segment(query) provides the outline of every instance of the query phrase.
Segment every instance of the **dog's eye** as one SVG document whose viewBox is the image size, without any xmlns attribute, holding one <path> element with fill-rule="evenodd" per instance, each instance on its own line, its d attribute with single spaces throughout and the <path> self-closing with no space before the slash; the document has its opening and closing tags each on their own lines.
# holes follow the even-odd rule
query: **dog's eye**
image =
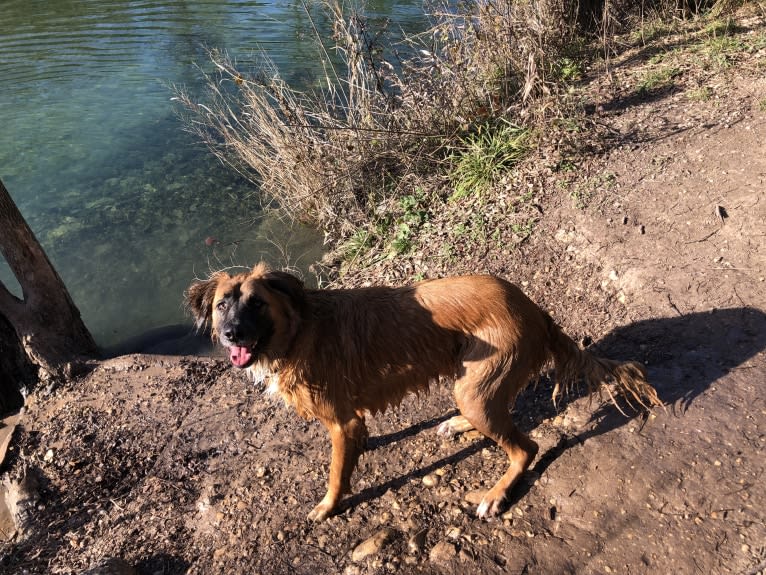
<svg viewBox="0 0 766 575">
<path fill-rule="evenodd" d="M 220 300 L 216 305 L 216 309 L 221 312 L 225 311 L 227 307 L 227 302 L 224 300 Z"/>
</svg>

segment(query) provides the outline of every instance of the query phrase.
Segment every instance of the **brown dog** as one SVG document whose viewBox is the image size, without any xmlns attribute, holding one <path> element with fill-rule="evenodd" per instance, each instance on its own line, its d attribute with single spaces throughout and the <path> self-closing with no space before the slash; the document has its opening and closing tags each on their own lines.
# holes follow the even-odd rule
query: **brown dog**
<svg viewBox="0 0 766 575">
<path fill-rule="evenodd" d="M 191 285 L 186 295 L 187 304 L 200 325 L 212 321 L 213 338 L 218 338 L 236 367 L 272 373 L 272 386 L 305 418 L 317 418 L 327 427 L 333 444 L 327 495 L 309 514 L 309 519 L 322 520 L 335 510 L 344 492 L 350 491 L 350 479 L 368 434 L 363 417 L 399 403 L 408 392 L 422 390 L 441 376 L 455 377 L 454 395 L 461 414 L 441 425 L 440 433 L 448 434 L 475 428 L 504 448 L 511 464 L 505 474 L 485 495 L 476 512 L 481 518 L 497 514 L 508 492 L 531 463 L 538 450 L 537 444 L 519 431 L 510 420 L 509 406 L 519 392 L 552 359 L 558 380 L 554 393 L 584 377 L 592 391 L 613 381 L 619 393 L 644 405 L 661 405 L 655 390 L 646 382 L 643 367 L 635 362 L 620 363 L 595 357 L 580 349 L 548 316 L 512 284 L 493 276 L 470 276 L 424 281 L 404 288 L 379 287 L 339 290 L 306 290 L 300 280 L 286 272 L 271 271 L 261 263 L 250 272 L 232 276 L 223 271 Z"/>
</svg>

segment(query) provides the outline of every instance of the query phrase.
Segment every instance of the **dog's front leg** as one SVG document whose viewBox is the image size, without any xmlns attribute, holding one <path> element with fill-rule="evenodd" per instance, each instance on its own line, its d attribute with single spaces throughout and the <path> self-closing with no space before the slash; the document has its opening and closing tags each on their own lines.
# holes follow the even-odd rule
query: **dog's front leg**
<svg viewBox="0 0 766 575">
<path fill-rule="evenodd" d="M 360 455 L 364 448 L 367 436 L 367 431 L 364 421 L 360 416 L 356 415 L 344 423 L 339 423 L 335 421 L 323 421 L 329 432 L 332 444 L 332 455 L 327 493 L 319 504 L 308 515 L 308 520 L 321 521 L 327 518 L 336 508 L 343 494 L 350 491 L 350 479 Z"/>
</svg>

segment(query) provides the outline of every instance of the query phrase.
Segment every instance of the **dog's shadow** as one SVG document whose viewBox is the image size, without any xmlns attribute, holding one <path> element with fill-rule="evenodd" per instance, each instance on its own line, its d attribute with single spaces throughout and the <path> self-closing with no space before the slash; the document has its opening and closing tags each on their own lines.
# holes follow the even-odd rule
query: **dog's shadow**
<svg viewBox="0 0 766 575">
<path fill-rule="evenodd" d="M 668 409 L 682 415 L 695 399 L 729 371 L 747 366 L 748 360 L 766 348 L 766 314 L 756 308 L 742 307 L 689 314 L 677 317 L 645 320 L 618 328 L 589 348 L 594 354 L 618 360 L 638 359 L 646 364 L 650 380 Z M 572 439 L 562 438 L 559 443 L 540 455 L 532 469 L 534 476 L 539 476 L 572 445 L 611 431 L 632 421 L 607 401 L 590 416 L 595 424 Z M 388 490 L 397 490 L 415 478 L 421 478 L 441 467 L 464 460 L 492 443 L 485 439 L 471 444 L 455 453 L 409 473 L 363 490 L 344 501 L 343 509 L 380 496 Z M 370 438 L 367 448 L 376 449 L 435 427 L 454 413 L 427 420 L 391 434 Z M 540 388 L 536 393 L 524 393 L 518 399 L 515 411 L 523 414 L 527 403 L 538 400 L 534 407 L 543 418 L 554 416 L 556 412 L 550 400 L 539 401 Z M 508 504 L 514 504 L 528 493 L 532 482 L 523 480 L 513 490 Z M 565 401 L 570 402 L 584 395 L 584 389 L 569 394 Z M 523 431 L 528 432 L 527 426 L 520 422 Z M 630 415 L 630 408 L 626 406 L 623 410 Z"/>
</svg>

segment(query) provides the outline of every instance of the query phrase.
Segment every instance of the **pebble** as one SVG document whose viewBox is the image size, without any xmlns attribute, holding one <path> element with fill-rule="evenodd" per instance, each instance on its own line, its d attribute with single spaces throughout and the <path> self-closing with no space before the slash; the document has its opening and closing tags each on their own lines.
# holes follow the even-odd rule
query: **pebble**
<svg viewBox="0 0 766 575">
<path fill-rule="evenodd" d="M 52 449 L 48 449 L 44 455 L 43 460 L 48 463 L 52 461 L 54 457 L 54 452 Z"/>
<path fill-rule="evenodd" d="M 395 531 L 390 528 L 384 528 L 379 531 L 355 547 L 352 553 L 352 559 L 354 562 L 358 562 L 372 555 L 376 554 L 393 538 Z"/>
<path fill-rule="evenodd" d="M 458 527 L 455 526 L 448 528 L 446 534 L 449 539 L 451 539 L 455 540 L 459 539 L 462 534 L 462 530 Z"/>
<path fill-rule="evenodd" d="M 456 557 L 457 553 L 455 546 L 453 544 L 446 541 L 439 541 L 431 550 L 429 554 L 429 560 L 433 563 L 447 563 Z"/>
<path fill-rule="evenodd" d="M 469 503 L 476 505 L 480 504 L 484 496 L 487 492 L 487 490 L 473 490 L 466 493 L 464 497 L 464 500 Z"/>
<path fill-rule="evenodd" d="M 427 487 L 435 487 L 439 482 L 439 476 L 432 474 L 426 474 L 422 479 L 422 483 Z"/>
</svg>

